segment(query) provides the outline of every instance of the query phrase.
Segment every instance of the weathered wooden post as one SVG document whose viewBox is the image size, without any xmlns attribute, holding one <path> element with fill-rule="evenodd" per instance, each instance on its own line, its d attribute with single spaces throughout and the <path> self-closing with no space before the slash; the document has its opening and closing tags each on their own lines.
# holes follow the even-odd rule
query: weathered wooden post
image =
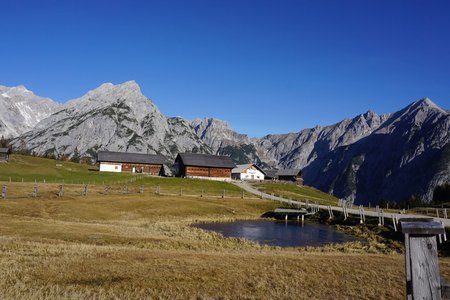
<svg viewBox="0 0 450 300">
<path fill-rule="evenodd" d="M 443 234 L 445 230 L 442 223 L 433 221 L 431 218 L 415 218 L 413 219 L 400 219 L 401 230 L 405 237 L 405 254 L 406 276 L 406 291 L 407 299 L 435 299 L 439 300 L 448 290 L 442 289 L 438 261 L 436 235 Z"/>
<path fill-rule="evenodd" d="M 85 196 L 87 195 L 88 191 L 88 185 L 86 184 L 83 185 L 82 195 Z"/>
<path fill-rule="evenodd" d="M 123 188 L 123 190 L 122 190 L 124 194 L 128 194 L 128 185 L 124 185 Z"/>
<path fill-rule="evenodd" d="M 140 188 L 140 193 L 143 194 L 144 192 L 144 185 L 141 185 Z"/>
<path fill-rule="evenodd" d="M 104 192 L 105 194 L 109 194 L 110 190 L 110 186 L 108 185 L 104 187 Z"/>
<path fill-rule="evenodd" d="M 179 196 L 182 196 L 183 192 L 183 188 L 181 187 L 180 186 L 180 191 Z"/>
<path fill-rule="evenodd" d="M 33 188 L 32 197 L 35 197 L 33 198 L 37 197 L 38 193 L 38 185 L 36 182 Z"/>
<path fill-rule="evenodd" d="M 393 226 L 395 231 L 396 233 L 397 231 L 396 220 L 395 215 L 392 215 Z"/>
<path fill-rule="evenodd" d="M 200 197 L 203 197 L 204 194 L 204 190 L 202 188 Z"/>
<path fill-rule="evenodd" d="M 6 199 L 7 195 L 7 186 L 5 185 L 3 185 L 2 190 L 2 199 Z"/>
<path fill-rule="evenodd" d="M 244 199 L 244 191 L 242 191 L 241 199 Z"/>
<path fill-rule="evenodd" d="M 59 185 L 59 191 L 58 195 L 59 197 L 63 197 L 64 195 L 64 185 L 60 184 L 62 185 Z"/>
<path fill-rule="evenodd" d="M 222 193 L 222 198 L 225 198 L 225 190 L 223 190 Z"/>
</svg>

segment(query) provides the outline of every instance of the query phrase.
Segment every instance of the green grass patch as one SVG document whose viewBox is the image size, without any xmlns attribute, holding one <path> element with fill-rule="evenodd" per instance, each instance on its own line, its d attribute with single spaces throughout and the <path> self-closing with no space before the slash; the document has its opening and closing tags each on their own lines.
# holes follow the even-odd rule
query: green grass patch
<svg viewBox="0 0 450 300">
<path fill-rule="evenodd" d="M 133 178 L 133 174 L 117 173 L 99 172 L 95 166 L 88 165 L 37 157 L 20 155 L 11 155 L 8 163 L 0 163 L 0 180 L 5 182 L 9 181 L 18 182 L 32 182 L 36 181 L 41 182 L 45 181 L 47 182 L 60 183 L 64 180 L 65 183 L 95 183 L 104 182 L 109 183 L 128 180 Z"/>
<path fill-rule="evenodd" d="M 338 199 L 331 195 L 309 186 L 298 186 L 293 184 L 287 183 L 275 183 L 269 182 L 267 183 L 255 183 L 254 187 L 266 193 L 275 195 L 294 200 L 305 201 L 305 200 L 316 201 L 320 204 L 325 205 L 338 205 Z"/>
<path fill-rule="evenodd" d="M 74 186 L 88 183 L 90 192 L 104 192 L 103 185 L 111 185 L 111 192 L 117 193 L 126 185 L 135 192 L 139 190 L 138 186 L 143 185 L 146 193 L 151 192 L 156 192 L 157 186 L 161 194 L 186 195 L 223 196 L 240 197 L 243 191 L 238 187 L 230 183 L 217 181 L 181 178 L 169 178 L 154 176 L 149 176 L 140 174 L 105 172 L 99 172 L 96 166 L 82 164 L 37 157 L 20 155 L 11 155 L 9 163 L 0 163 L 0 182 L 7 184 L 9 195 L 23 196 L 31 194 L 32 189 L 32 185 L 16 186 L 8 182 L 17 183 L 33 183 L 36 181 L 40 186 L 39 191 L 43 193 L 47 191 L 52 194 L 58 194 L 58 185 L 49 186 L 45 187 L 44 184 L 60 184 L 64 182 L 67 194 L 76 193 L 69 190 L 73 189 L 77 193 L 81 193 L 82 186 Z M 22 194 L 16 191 L 17 189 L 24 190 Z"/>
</svg>

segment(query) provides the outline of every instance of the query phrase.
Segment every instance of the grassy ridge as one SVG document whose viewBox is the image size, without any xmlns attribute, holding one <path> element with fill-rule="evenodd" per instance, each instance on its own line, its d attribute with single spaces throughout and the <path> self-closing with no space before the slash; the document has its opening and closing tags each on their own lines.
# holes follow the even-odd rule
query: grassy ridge
<svg viewBox="0 0 450 300">
<path fill-rule="evenodd" d="M 323 192 L 312 187 L 306 186 L 298 186 L 293 184 L 283 183 L 269 182 L 267 183 L 255 183 L 254 186 L 258 189 L 269 194 L 279 195 L 283 197 L 292 199 L 293 200 L 305 201 L 305 199 L 316 201 L 320 204 L 325 205 L 338 205 L 338 199 L 331 195 Z"/>
<path fill-rule="evenodd" d="M 9 163 L 0 163 L 0 182 L 2 181 L 8 185 L 9 196 L 21 196 L 30 195 L 32 190 L 32 185 L 27 185 L 26 182 L 35 182 L 35 179 L 39 184 L 39 190 L 42 195 L 50 196 L 58 194 L 60 183 L 65 182 L 65 189 L 67 194 L 80 194 L 82 189 L 82 184 L 89 184 L 89 191 L 96 194 L 104 192 L 104 185 L 111 185 L 111 193 L 120 193 L 125 184 L 129 187 L 130 191 L 135 192 L 139 191 L 139 186 L 143 185 L 146 192 L 155 192 L 158 186 L 161 193 L 168 194 L 180 194 L 199 195 L 221 196 L 221 195 L 237 197 L 242 194 L 242 190 L 234 185 L 226 182 L 180 178 L 165 178 L 126 173 L 98 172 L 95 166 L 86 165 L 30 156 L 16 155 L 12 155 Z M 23 178 L 24 184 L 21 184 Z"/>
<path fill-rule="evenodd" d="M 48 182 L 62 182 L 63 180 L 67 183 L 72 183 L 104 182 L 111 182 L 130 179 L 134 175 L 123 173 L 116 173 L 98 172 L 94 166 L 74 163 L 66 161 L 59 161 L 51 159 L 30 156 L 18 155 L 11 155 L 8 163 L 0 163 L 0 181 L 9 181 L 22 182 L 32 182 L 36 181 L 41 182 L 45 181 Z"/>
</svg>

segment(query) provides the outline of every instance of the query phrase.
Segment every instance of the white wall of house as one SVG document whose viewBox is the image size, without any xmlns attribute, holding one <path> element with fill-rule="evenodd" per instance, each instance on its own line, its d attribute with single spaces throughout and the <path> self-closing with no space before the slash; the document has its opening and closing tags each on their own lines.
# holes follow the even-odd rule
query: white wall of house
<svg viewBox="0 0 450 300">
<path fill-rule="evenodd" d="M 240 173 L 238 173 L 238 179 L 243 180 L 264 180 L 264 174 L 256 168 L 251 167 L 249 168 Z M 235 175 L 234 173 L 233 175 Z"/>
<path fill-rule="evenodd" d="M 116 163 L 100 162 L 100 171 L 111 172 L 122 172 L 122 166 L 120 163 Z"/>
</svg>

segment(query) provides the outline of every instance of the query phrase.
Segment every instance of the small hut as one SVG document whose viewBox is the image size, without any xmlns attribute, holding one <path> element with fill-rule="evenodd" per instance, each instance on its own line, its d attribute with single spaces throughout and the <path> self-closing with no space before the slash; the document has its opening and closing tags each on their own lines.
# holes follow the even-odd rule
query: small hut
<svg viewBox="0 0 450 300">
<path fill-rule="evenodd" d="M 2 161 L 7 162 L 9 159 L 9 148 L 0 148 L 0 161 Z"/>
</svg>

